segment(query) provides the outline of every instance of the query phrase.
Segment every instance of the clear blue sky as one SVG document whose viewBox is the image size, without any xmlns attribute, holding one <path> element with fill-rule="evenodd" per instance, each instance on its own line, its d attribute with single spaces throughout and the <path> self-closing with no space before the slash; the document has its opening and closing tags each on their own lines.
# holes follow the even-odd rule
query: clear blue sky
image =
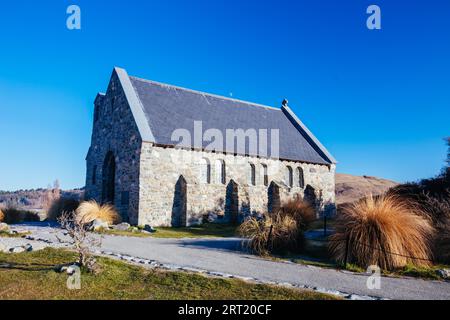
<svg viewBox="0 0 450 320">
<path fill-rule="evenodd" d="M 0 13 L 0 189 L 10 189 L 44 187 L 58 177 L 63 188 L 84 186 L 86 153 L 88 149 L 92 124 L 93 101 L 97 92 L 105 90 L 113 66 L 124 67 L 133 75 L 209 92 L 275 106 L 279 106 L 283 98 L 288 98 L 293 109 L 339 161 L 338 172 L 379 176 L 400 181 L 415 180 L 437 174 L 442 166 L 446 151 L 442 138 L 450 134 L 450 2 L 441 0 L 405 1 L 364 0 L 252 1 L 225 0 L 153 1 L 103 1 L 98 0 L 48 1 L 18 1 L 2 1 Z M 66 27 L 66 7 L 71 4 L 80 5 L 82 12 L 82 31 L 69 31 Z M 371 4 L 380 5 L 382 12 L 382 30 L 372 32 L 366 28 L 366 8 Z"/>
</svg>

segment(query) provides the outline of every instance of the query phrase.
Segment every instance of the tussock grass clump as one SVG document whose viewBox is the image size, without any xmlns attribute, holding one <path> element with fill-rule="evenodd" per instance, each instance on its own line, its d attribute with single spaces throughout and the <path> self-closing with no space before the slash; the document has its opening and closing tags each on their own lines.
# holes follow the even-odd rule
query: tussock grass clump
<svg viewBox="0 0 450 320">
<path fill-rule="evenodd" d="M 63 213 L 68 212 L 68 213 L 75 212 L 80 204 L 81 203 L 77 200 L 72 198 L 64 198 L 62 197 L 52 202 L 49 209 L 47 213 L 47 219 L 52 221 L 56 221 L 61 217 Z"/>
<path fill-rule="evenodd" d="M 437 261 L 442 262 L 440 263 L 450 264 L 450 221 L 449 219 L 447 226 L 447 228 L 442 230 L 440 233 L 435 245 L 435 253 Z"/>
<path fill-rule="evenodd" d="M 7 209 L 2 209 L 3 217 L 3 222 L 9 224 L 15 224 L 25 222 L 35 222 L 40 221 L 40 219 L 39 215 L 35 212 L 27 211 L 14 208 L 5 208 Z"/>
<path fill-rule="evenodd" d="M 298 199 L 292 199 L 288 200 L 285 204 L 280 207 L 279 212 L 281 216 L 285 216 L 293 218 L 296 222 L 299 229 L 303 231 L 307 230 L 310 225 L 316 218 L 316 212 L 310 203 L 297 198 Z"/>
<path fill-rule="evenodd" d="M 450 189 L 442 193 L 432 193 L 422 187 L 418 184 L 405 184 L 390 190 L 389 193 L 393 195 L 398 196 L 415 204 L 420 210 L 417 212 L 420 214 L 431 223 L 435 230 L 433 250 L 436 261 L 442 263 L 450 263 Z"/>
<path fill-rule="evenodd" d="M 386 195 L 377 197 L 370 196 L 355 203 L 344 207 L 335 223 L 336 233 L 330 237 L 329 248 L 335 259 L 343 264 L 345 258 L 346 244 L 345 239 L 349 239 L 348 261 L 365 268 L 371 265 L 378 265 L 381 269 L 390 270 L 403 267 L 409 264 L 417 266 L 429 266 L 432 256 L 431 241 L 433 229 L 429 221 L 420 214 L 413 204 L 392 195 Z"/>
<path fill-rule="evenodd" d="M 238 231 L 241 236 L 249 238 L 248 246 L 251 251 L 262 256 L 267 255 L 271 252 L 280 252 L 292 250 L 296 250 L 299 244 L 298 241 L 300 237 L 300 230 L 298 229 L 297 222 L 291 217 L 278 213 L 273 215 L 265 215 L 263 219 L 258 220 L 253 217 L 247 220 L 239 227 Z"/>
<path fill-rule="evenodd" d="M 5 218 L 5 214 L 3 212 L 1 207 L 0 210 L 0 223 L 4 222 Z"/>
<path fill-rule="evenodd" d="M 303 233 L 315 219 L 316 215 L 315 211 L 310 204 L 300 199 L 294 199 L 288 201 L 280 207 L 280 209 L 274 214 L 265 213 L 262 219 L 257 219 L 253 217 L 245 221 L 238 229 L 238 233 L 242 236 L 250 239 L 248 243 L 249 249 L 253 252 L 260 255 L 267 255 L 272 252 L 276 253 L 291 252 L 295 252 L 300 250 L 304 241 Z"/>
<path fill-rule="evenodd" d="M 112 205 L 108 204 L 102 205 L 99 204 L 95 201 L 91 200 L 91 201 L 82 202 L 76 211 L 76 219 L 83 224 L 87 224 L 97 219 L 101 220 L 111 225 L 117 224 L 122 222 L 121 217 Z"/>
</svg>

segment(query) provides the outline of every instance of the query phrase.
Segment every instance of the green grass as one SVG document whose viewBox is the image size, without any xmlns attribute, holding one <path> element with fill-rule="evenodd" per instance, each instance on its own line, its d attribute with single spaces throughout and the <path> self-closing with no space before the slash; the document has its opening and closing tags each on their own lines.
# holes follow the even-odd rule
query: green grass
<svg viewBox="0 0 450 320">
<path fill-rule="evenodd" d="M 416 277 L 426 279 L 438 280 L 442 280 L 442 276 L 441 278 L 437 273 L 437 270 L 442 269 L 449 269 L 450 267 L 450 266 L 442 265 L 437 265 L 430 267 L 417 267 L 412 265 L 408 265 L 402 269 L 398 270 L 391 274 L 392 273 L 387 273 L 388 275 L 399 276 L 403 276 Z"/>
<path fill-rule="evenodd" d="M 272 300 L 285 299 L 305 300 L 316 299 L 336 299 L 335 297 L 311 291 L 294 289 L 249 283 L 235 279 L 228 279 L 210 278 L 202 275 L 180 272 L 173 272 L 147 269 L 137 266 L 106 258 L 97 259 L 102 270 L 96 275 L 82 272 L 81 283 L 81 290 L 70 290 L 66 288 L 67 274 L 54 272 L 55 265 L 70 263 L 76 259 L 75 253 L 58 249 L 47 249 L 40 251 L 16 254 L 6 254 L 0 253 L 0 300 L 21 299 L 81 299 L 85 300 L 98 299 L 210 299 L 228 300 L 249 299 L 268 299 Z"/>
<path fill-rule="evenodd" d="M 236 226 L 224 224 L 207 223 L 197 226 L 186 227 L 178 228 L 172 228 L 166 227 L 154 228 L 158 231 L 152 234 L 152 237 L 161 238 L 192 238 L 225 237 L 232 237 L 236 236 Z"/>
<path fill-rule="evenodd" d="M 207 223 L 200 225 L 196 226 L 176 228 L 170 227 L 161 227 L 155 228 L 156 232 L 152 234 L 129 230 L 125 231 L 115 230 L 109 230 L 103 231 L 100 233 L 106 234 L 122 236 L 142 237 L 165 238 L 209 238 L 220 237 L 220 238 L 236 236 L 236 226 L 226 224 Z"/>
</svg>

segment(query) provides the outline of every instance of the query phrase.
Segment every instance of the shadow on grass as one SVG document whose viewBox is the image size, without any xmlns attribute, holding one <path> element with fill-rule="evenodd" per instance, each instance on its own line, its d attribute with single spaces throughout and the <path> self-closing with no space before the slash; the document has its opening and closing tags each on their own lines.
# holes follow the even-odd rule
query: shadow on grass
<svg viewBox="0 0 450 320">
<path fill-rule="evenodd" d="M 53 264 L 28 263 L 24 263 L 10 262 L 0 261 L 0 270 L 10 270 L 31 271 L 55 271 L 59 269 L 64 266 L 69 266 L 73 264 L 74 263 L 60 264 L 55 265 Z"/>
</svg>

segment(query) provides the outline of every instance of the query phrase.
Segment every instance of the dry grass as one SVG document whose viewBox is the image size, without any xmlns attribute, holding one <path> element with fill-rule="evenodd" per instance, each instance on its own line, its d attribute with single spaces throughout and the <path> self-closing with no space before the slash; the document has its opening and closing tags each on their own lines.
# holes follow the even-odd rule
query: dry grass
<svg viewBox="0 0 450 320">
<path fill-rule="evenodd" d="M 53 221 L 57 221 L 57 219 L 61 217 L 63 213 L 68 212 L 75 212 L 80 204 L 78 200 L 70 198 L 60 198 L 54 201 L 53 201 L 47 213 L 47 219 Z"/>
<path fill-rule="evenodd" d="M 76 219 L 82 223 L 82 224 L 86 224 L 91 222 L 97 219 L 101 220 L 111 225 L 121 223 L 122 220 L 121 217 L 112 205 L 107 204 L 103 205 L 98 204 L 96 201 L 91 200 L 91 201 L 82 202 L 76 211 Z"/>
<path fill-rule="evenodd" d="M 288 201 L 282 205 L 276 214 L 264 214 L 263 219 L 250 218 L 243 223 L 238 229 L 238 233 L 242 236 L 250 239 L 248 246 L 251 251 L 260 255 L 267 255 L 272 252 L 276 253 L 291 252 L 299 251 L 303 244 L 303 233 L 316 217 L 315 211 L 311 205 L 299 199 L 294 199 Z"/>
<path fill-rule="evenodd" d="M 437 262 L 449 264 L 450 262 L 450 189 L 441 194 L 437 193 L 433 194 L 418 184 L 406 184 L 390 190 L 389 194 L 392 194 L 406 200 L 410 203 L 413 203 L 421 209 L 417 212 L 429 221 L 436 231 L 433 248 L 434 256 Z"/>
<path fill-rule="evenodd" d="M 279 214 L 284 217 L 291 217 L 296 221 L 298 229 L 304 231 L 308 229 L 312 222 L 316 220 L 316 212 L 314 208 L 306 201 L 302 200 L 298 198 L 289 200 L 284 204 L 283 204 L 279 210 Z"/>
<path fill-rule="evenodd" d="M 3 212 L 1 207 L 0 210 L 0 223 L 4 222 L 5 218 L 5 214 Z"/>
<path fill-rule="evenodd" d="M 249 238 L 248 247 L 253 252 L 260 255 L 267 255 L 271 252 L 278 252 L 288 250 L 295 250 L 298 246 L 298 240 L 300 237 L 296 221 L 292 217 L 284 216 L 279 213 L 272 215 L 265 215 L 264 219 L 258 220 L 255 218 L 251 218 L 247 220 L 239 227 L 238 231 L 241 236 Z"/>
<path fill-rule="evenodd" d="M 330 239 L 330 251 L 338 262 L 344 262 L 346 247 L 345 239 L 349 238 L 348 262 L 352 262 L 361 267 L 365 267 L 376 264 L 383 269 L 390 270 L 403 267 L 409 264 L 417 266 L 428 266 L 432 257 L 431 240 L 433 228 L 428 220 L 424 218 L 418 213 L 419 209 L 415 208 L 413 204 L 393 195 L 387 195 L 376 197 L 370 196 L 344 208 L 335 222 L 336 232 Z"/>
<path fill-rule="evenodd" d="M 8 224 L 15 224 L 25 222 L 33 222 L 40 221 L 39 215 L 37 213 L 29 211 L 17 209 L 15 208 L 6 208 L 1 210 L 3 215 L 3 217 L 2 221 Z"/>
</svg>

